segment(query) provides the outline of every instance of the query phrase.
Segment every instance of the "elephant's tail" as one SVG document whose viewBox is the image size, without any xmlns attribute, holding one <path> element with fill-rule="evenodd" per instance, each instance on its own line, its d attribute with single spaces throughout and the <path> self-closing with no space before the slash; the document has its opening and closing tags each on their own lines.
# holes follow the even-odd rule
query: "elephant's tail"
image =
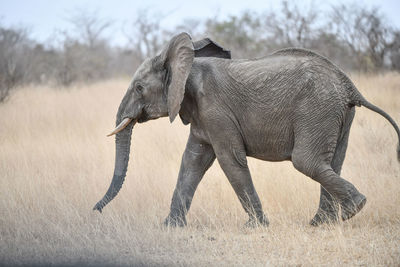
<svg viewBox="0 0 400 267">
<path fill-rule="evenodd" d="M 363 98 L 361 100 L 357 101 L 358 106 L 363 106 L 375 112 L 376 112 L 386 118 L 392 125 L 396 131 L 398 136 L 398 137 L 397 156 L 399 163 L 400 161 L 400 130 L 398 126 L 394 120 L 384 111 L 378 107 L 372 104 Z"/>
</svg>

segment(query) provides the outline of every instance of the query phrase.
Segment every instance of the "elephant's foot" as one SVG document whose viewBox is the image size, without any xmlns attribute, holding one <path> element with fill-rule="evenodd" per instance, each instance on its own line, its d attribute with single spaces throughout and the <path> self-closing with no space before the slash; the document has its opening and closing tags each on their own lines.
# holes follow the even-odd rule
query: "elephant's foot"
<svg viewBox="0 0 400 267">
<path fill-rule="evenodd" d="M 322 224 L 333 224 L 338 222 L 338 212 L 336 211 L 330 211 L 328 212 L 321 209 L 319 209 L 316 214 L 310 222 L 310 225 L 314 226 L 318 226 Z"/>
<path fill-rule="evenodd" d="M 367 200 L 365 196 L 362 194 L 358 192 L 356 192 L 356 196 L 351 199 L 348 199 L 342 202 L 341 203 L 341 216 L 343 221 L 347 220 L 351 218 L 359 212 L 365 205 Z"/>
<path fill-rule="evenodd" d="M 183 227 L 187 225 L 186 218 L 184 217 L 175 216 L 171 216 L 169 215 L 164 221 L 164 226 L 169 227 Z"/>
<path fill-rule="evenodd" d="M 255 228 L 260 226 L 267 227 L 269 226 L 269 221 L 265 214 L 258 216 L 250 216 L 248 221 L 245 223 L 245 227 L 251 228 Z"/>
</svg>

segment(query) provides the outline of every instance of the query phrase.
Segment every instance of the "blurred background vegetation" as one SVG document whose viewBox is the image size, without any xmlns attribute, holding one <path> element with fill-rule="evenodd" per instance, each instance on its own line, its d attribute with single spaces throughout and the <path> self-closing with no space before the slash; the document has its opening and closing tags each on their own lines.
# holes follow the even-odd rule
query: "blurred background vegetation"
<svg viewBox="0 0 400 267">
<path fill-rule="evenodd" d="M 111 45 L 112 35 L 106 34 L 106 30 L 115 25 L 115 21 L 99 17 L 96 12 L 88 10 L 77 10 L 66 18 L 73 30 L 57 32 L 55 36 L 56 42 L 42 43 L 32 38 L 28 28 L 19 26 L 6 26 L 0 21 L 0 102 L 7 99 L 12 89 L 20 85 L 49 83 L 58 87 L 67 87 L 79 82 L 90 82 L 123 76 L 131 76 L 144 58 L 155 55 L 172 36 L 182 31 L 190 33 L 194 39 L 209 37 L 224 47 L 232 51 L 233 58 L 250 58 L 264 56 L 278 49 L 286 47 L 301 47 L 314 50 L 330 59 L 346 71 L 367 72 L 400 71 L 400 30 L 393 25 L 377 7 L 366 7 L 355 4 L 338 4 L 323 12 L 312 6 L 306 10 L 286 1 L 282 1 L 278 10 L 245 11 L 237 16 L 230 16 L 224 19 L 208 18 L 203 20 L 183 19 L 173 30 L 164 28 L 162 24 L 163 16 L 156 16 L 148 10 L 138 10 L 131 22 L 121 27 L 127 42 L 123 45 Z"/>
</svg>

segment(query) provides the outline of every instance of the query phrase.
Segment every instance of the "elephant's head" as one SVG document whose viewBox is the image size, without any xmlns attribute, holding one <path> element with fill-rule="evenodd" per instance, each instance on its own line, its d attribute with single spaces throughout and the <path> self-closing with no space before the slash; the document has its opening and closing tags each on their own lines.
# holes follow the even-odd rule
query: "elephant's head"
<svg viewBox="0 0 400 267">
<path fill-rule="evenodd" d="M 195 56 L 210 56 L 230 58 L 230 52 L 223 49 L 207 38 L 193 44 L 190 36 L 186 33 L 182 33 L 172 38 L 159 55 L 145 60 L 137 70 L 129 87 L 119 107 L 116 119 L 116 128 L 110 135 L 116 134 L 116 152 L 114 173 L 110 187 L 103 198 L 95 205 L 94 210 L 102 211 L 102 208 L 116 196 L 120 189 L 124 181 L 126 174 L 129 159 L 131 135 L 133 127 L 136 122 L 144 122 L 153 119 L 168 116 L 171 122 L 173 121 L 179 112 L 181 103 L 184 97 L 186 82 L 192 67 L 193 61 Z"/>
</svg>

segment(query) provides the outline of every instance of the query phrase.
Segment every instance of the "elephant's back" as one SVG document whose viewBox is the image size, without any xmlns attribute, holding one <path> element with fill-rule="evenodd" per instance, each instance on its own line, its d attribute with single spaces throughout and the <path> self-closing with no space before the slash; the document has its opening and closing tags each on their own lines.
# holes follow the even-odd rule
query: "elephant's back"
<svg viewBox="0 0 400 267">
<path fill-rule="evenodd" d="M 303 57 L 312 59 L 316 59 L 326 63 L 327 65 L 331 65 L 336 67 L 337 68 L 338 68 L 335 64 L 325 57 L 315 52 L 307 49 L 299 48 L 292 47 L 290 48 L 286 48 L 278 50 L 274 52 L 270 55 L 268 56 L 284 56 L 299 57 Z"/>
<path fill-rule="evenodd" d="M 287 48 L 276 51 L 265 58 L 270 58 L 280 59 L 289 58 L 295 61 L 303 62 L 303 66 L 307 71 L 307 77 L 309 77 L 311 81 L 319 83 L 321 84 L 315 88 L 321 90 L 330 90 L 334 94 L 340 93 L 350 104 L 354 100 L 359 99 L 361 95 L 349 77 L 345 74 L 343 70 L 327 58 L 313 51 L 300 48 Z"/>
</svg>

